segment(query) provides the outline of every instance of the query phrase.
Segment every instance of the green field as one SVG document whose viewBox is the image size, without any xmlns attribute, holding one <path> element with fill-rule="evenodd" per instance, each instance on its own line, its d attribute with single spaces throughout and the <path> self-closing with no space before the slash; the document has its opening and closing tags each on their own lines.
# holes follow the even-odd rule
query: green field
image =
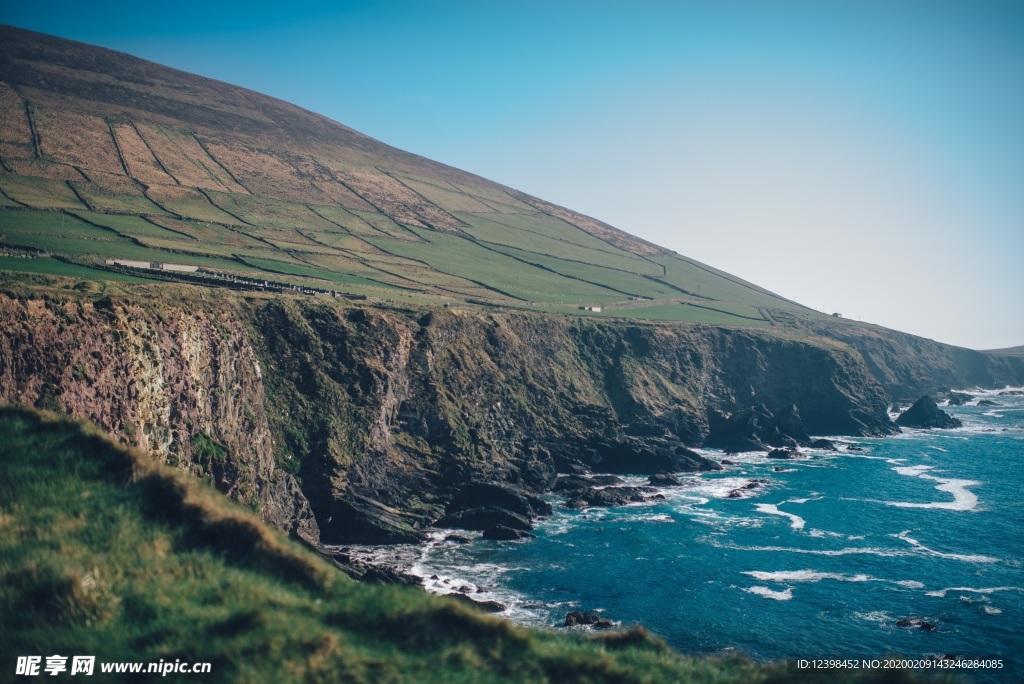
<svg viewBox="0 0 1024 684">
<path fill-rule="evenodd" d="M 155 282 L 152 280 L 125 274 L 117 273 L 64 262 L 48 257 L 25 258 L 0 256 L 0 271 L 8 271 L 24 273 L 33 273 L 63 276 L 96 281 L 143 282 Z"/>
<path fill-rule="evenodd" d="M 756 307 L 789 310 L 798 315 L 816 315 L 727 274 L 680 257 L 614 238 L 597 237 L 568 221 L 599 231 L 606 230 L 554 208 L 545 214 L 496 186 L 458 182 L 409 172 L 389 174 L 379 193 L 399 182 L 412 191 L 408 212 L 394 211 L 406 221 L 418 210 L 428 217 L 445 211 L 463 223 L 446 233 L 401 223 L 385 211 L 360 210 L 247 194 L 202 148 L 192 134 L 142 125 L 156 153 L 184 180 L 181 186 L 159 185 L 142 192 L 142 184 L 113 174 L 102 177 L 104 189 L 85 179 L 70 182 L 0 172 L 0 188 L 13 200 L 45 211 L 27 209 L 7 200 L 0 207 L 0 244 L 73 257 L 122 258 L 190 264 L 213 270 L 312 287 L 343 287 L 346 291 L 370 294 L 382 287 L 416 289 L 436 301 L 469 300 L 554 312 L 574 312 L 585 306 L 602 306 L 607 317 L 737 325 L 772 325 L 778 319 L 766 320 Z M 75 197 L 72 186 L 96 210 L 89 210 Z M 394 196 L 375 200 L 383 207 L 393 206 Z M 44 167 L 55 173 L 45 160 L 25 168 Z M 34 268 L 44 268 L 57 262 L 41 261 Z M 283 182 L 295 188 L 295 177 Z"/>
</svg>

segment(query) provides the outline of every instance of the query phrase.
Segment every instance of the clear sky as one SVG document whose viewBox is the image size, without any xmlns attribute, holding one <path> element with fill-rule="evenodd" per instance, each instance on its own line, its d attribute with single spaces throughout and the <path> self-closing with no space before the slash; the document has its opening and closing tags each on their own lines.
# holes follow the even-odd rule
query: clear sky
<svg viewBox="0 0 1024 684">
<path fill-rule="evenodd" d="M 724 0 L 601 2 L 597 0 L 241 3 L 36 2 L 0 6 L 0 22 L 94 43 L 270 94 L 320 113 L 395 146 L 456 166 L 607 221 L 615 226 L 758 283 L 807 305 L 964 346 L 992 348 L 1024 344 L 1024 1 L 973 0 Z"/>
</svg>

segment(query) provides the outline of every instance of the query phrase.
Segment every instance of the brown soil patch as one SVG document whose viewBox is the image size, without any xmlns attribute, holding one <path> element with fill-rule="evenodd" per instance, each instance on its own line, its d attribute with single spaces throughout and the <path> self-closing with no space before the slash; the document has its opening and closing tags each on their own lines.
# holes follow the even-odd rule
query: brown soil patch
<svg viewBox="0 0 1024 684">
<path fill-rule="evenodd" d="M 95 170 L 113 174 L 124 174 L 107 124 L 101 117 L 54 109 L 42 109 L 34 116 L 39 134 L 41 150 L 46 155 L 60 162 L 80 167 L 86 170 Z"/>
<path fill-rule="evenodd" d="M 84 177 L 80 172 L 71 166 L 64 164 L 50 162 L 45 160 L 25 159 L 7 160 L 8 166 L 17 174 L 33 177 L 60 180 L 83 181 Z"/>
<path fill-rule="evenodd" d="M 175 185 L 174 179 L 164 172 L 148 147 L 131 124 L 115 124 L 113 129 L 126 166 L 132 176 L 147 185 Z"/>
<path fill-rule="evenodd" d="M 173 130 L 140 124 L 138 128 L 146 142 L 163 165 L 182 185 L 223 192 L 243 192 L 205 151 L 192 136 Z"/>
</svg>

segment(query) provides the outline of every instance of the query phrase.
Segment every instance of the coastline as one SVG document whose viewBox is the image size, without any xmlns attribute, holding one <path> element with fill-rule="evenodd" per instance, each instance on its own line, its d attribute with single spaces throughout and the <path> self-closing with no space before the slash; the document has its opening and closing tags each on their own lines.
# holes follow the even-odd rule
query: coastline
<svg viewBox="0 0 1024 684">
<path fill-rule="evenodd" d="M 756 582 L 731 589 L 773 604 L 805 601 L 807 586 L 876 587 L 900 602 L 918 602 L 950 596 L 954 606 L 975 607 L 982 618 L 1000 619 L 1012 606 L 1004 604 L 1024 581 L 999 590 L 982 585 L 903 575 L 889 576 L 882 569 L 893 561 L 911 568 L 937 563 L 952 569 L 951 578 L 963 568 L 978 568 L 981 573 L 1018 572 L 1004 552 L 962 550 L 956 540 L 937 537 L 931 523 L 916 529 L 938 514 L 943 519 L 967 521 L 991 509 L 992 480 L 957 477 L 943 462 L 962 440 L 974 437 L 1000 438 L 983 409 L 971 407 L 965 427 L 940 431 L 912 431 L 890 438 L 836 438 L 840 452 L 807 452 L 808 458 L 788 463 L 784 473 L 763 452 L 729 456 L 710 450 L 701 450 L 702 455 L 723 457 L 736 463 L 721 472 L 679 475 L 700 485 L 659 488 L 670 500 L 573 511 L 560 508 L 558 499 L 549 497 L 550 504 L 566 512 L 538 525 L 542 539 L 511 542 L 472 541 L 482 547 L 511 549 L 509 553 L 496 554 L 492 563 L 482 561 L 490 553 L 471 554 L 478 562 L 468 562 L 464 545 L 445 542 L 440 531 L 428 544 L 408 548 L 405 569 L 427 577 L 426 590 L 444 594 L 465 586 L 490 585 L 481 598 L 509 603 L 510 611 L 496 614 L 520 623 L 551 628 L 560 626 L 560 617 L 569 611 L 599 609 L 607 599 L 595 596 L 568 601 L 522 591 L 523 578 L 536 564 L 536 554 L 526 553 L 530 544 L 551 546 L 554 537 L 575 536 L 577 546 L 586 526 L 635 529 L 649 535 L 685 524 L 717 529 L 727 515 L 730 530 L 776 530 L 781 539 L 773 543 L 730 542 L 728 534 L 717 530 L 701 543 L 728 555 L 790 558 L 789 569 L 736 568 L 736 573 Z M 786 482 L 773 482 L 748 502 L 727 498 L 737 485 L 761 477 L 794 477 L 793 472 L 830 474 L 845 460 L 860 466 L 852 471 L 875 475 L 908 495 L 888 500 L 866 496 L 836 500 L 838 493 L 823 489 L 794 495 Z M 887 515 L 882 509 L 925 517 L 920 523 L 875 536 L 869 531 L 837 533 L 819 520 L 823 511 L 844 501 L 844 506 L 873 507 L 876 515 Z M 895 624 L 901 620 L 938 621 L 940 632 L 951 629 L 942 613 L 920 615 L 908 610 L 905 616 L 891 609 L 862 612 L 849 618 L 897 640 L 904 637 Z M 385 561 L 386 548 L 364 547 L 365 561 Z M 943 487 L 950 480 L 980 503 L 964 507 L 962 495 Z M 601 614 L 620 624 L 631 624 L 635 619 L 607 611 Z M 997 397 L 1000 390 L 972 391 L 974 398 Z M 914 457 L 885 455 L 912 447 Z M 879 565 L 871 572 L 853 569 L 865 563 Z M 639 485 L 643 477 L 624 477 L 627 485 Z M 616 554 L 609 553 L 609 572 L 614 566 Z M 845 446 L 859 446 L 865 451 L 845 451 Z M 715 653 L 718 647 L 709 646 L 700 653 Z M 816 568 L 816 564 L 835 564 L 832 569 Z M 502 586 L 502 577 L 511 577 L 510 586 Z M 935 472 L 933 481 L 919 476 Z M 524 560 L 516 564 L 517 550 Z"/>
</svg>

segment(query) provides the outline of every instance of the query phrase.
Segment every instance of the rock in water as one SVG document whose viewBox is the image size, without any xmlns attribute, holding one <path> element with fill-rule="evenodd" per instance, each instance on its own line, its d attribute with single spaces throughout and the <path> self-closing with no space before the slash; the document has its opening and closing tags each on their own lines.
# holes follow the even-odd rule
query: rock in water
<svg viewBox="0 0 1024 684">
<path fill-rule="evenodd" d="M 636 503 L 665 497 L 654 493 L 654 490 L 647 487 L 618 486 L 587 490 L 576 495 L 564 505 L 569 509 L 580 509 L 593 506 L 622 506 L 632 503 Z"/>
<path fill-rule="evenodd" d="M 564 625 L 565 627 L 586 626 L 591 626 L 596 629 L 606 629 L 614 626 L 613 622 L 594 613 L 590 612 L 573 611 L 566 614 Z"/>
<path fill-rule="evenodd" d="M 535 535 L 523 530 L 515 529 L 500 524 L 485 529 L 482 535 L 484 539 L 495 540 L 516 540 L 526 538 L 535 538 Z"/>
<path fill-rule="evenodd" d="M 592 476 L 578 475 L 567 475 L 565 476 L 559 476 L 552 490 L 553 492 L 571 495 L 596 487 L 620 484 L 623 482 L 620 477 L 609 475 L 596 475 Z"/>
<path fill-rule="evenodd" d="M 435 523 L 437 527 L 466 529 L 473 530 L 485 530 L 499 525 L 510 528 L 525 531 L 532 529 L 532 524 L 528 518 L 495 506 L 486 506 L 451 513 Z"/>
<path fill-rule="evenodd" d="M 445 594 L 445 596 L 475 607 L 486 612 L 493 613 L 503 612 L 507 610 L 507 606 L 501 602 L 490 600 L 475 600 L 464 594 L 456 593 Z"/>
<path fill-rule="evenodd" d="M 705 446 L 720 448 L 729 453 L 735 453 L 768 450 L 772 447 L 783 448 L 791 448 L 810 445 L 810 437 L 796 405 L 784 406 L 776 415 L 762 404 L 728 415 L 717 412 L 709 414 L 710 434 L 705 442 Z"/>
<path fill-rule="evenodd" d="M 1000 406 L 997 402 L 985 399 L 977 401 L 977 406 L 982 407 L 987 407 Z"/>
<path fill-rule="evenodd" d="M 371 567 L 363 574 L 360 580 L 367 583 L 377 584 L 415 586 L 418 587 L 422 586 L 422 581 L 419 577 L 390 568 L 381 566 L 382 567 Z"/>
<path fill-rule="evenodd" d="M 671 474 L 654 474 L 649 477 L 648 481 L 650 485 L 655 486 L 667 487 L 668 486 L 682 486 L 683 482 Z"/>
<path fill-rule="evenodd" d="M 961 406 L 967 404 L 973 398 L 968 394 L 959 392 L 951 391 L 948 394 L 948 402 L 950 406 Z"/>
<path fill-rule="evenodd" d="M 465 483 L 453 488 L 451 501 L 447 507 L 447 512 L 451 513 L 489 506 L 494 506 L 507 510 L 524 517 L 533 517 L 550 515 L 552 511 L 550 504 L 539 498 L 507 484 L 488 482 Z"/>
<path fill-rule="evenodd" d="M 935 428 L 945 429 L 961 427 L 962 423 L 959 419 L 953 418 L 939 408 L 935 400 L 929 396 L 924 396 L 919 399 L 908 409 L 901 414 L 894 422 L 901 427 L 906 427 L 926 429 Z"/>
</svg>

